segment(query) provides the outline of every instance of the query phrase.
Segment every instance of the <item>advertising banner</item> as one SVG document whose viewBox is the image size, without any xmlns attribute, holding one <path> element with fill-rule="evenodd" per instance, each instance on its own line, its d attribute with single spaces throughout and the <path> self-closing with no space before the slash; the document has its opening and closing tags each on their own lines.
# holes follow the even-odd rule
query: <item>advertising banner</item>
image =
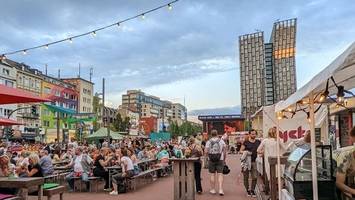
<svg viewBox="0 0 355 200">
<path fill-rule="evenodd" d="M 305 112 L 299 110 L 291 119 L 291 114 L 287 115 L 289 119 L 282 119 L 278 121 L 279 125 L 279 135 L 282 142 L 287 143 L 293 140 L 301 138 L 308 132 L 310 132 L 310 125 Z M 328 111 L 326 106 L 321 106 L 319 110 L 316 112 L 315 116 L 316 128 L 320 128 L 321 132 L 320 140 L 325 143 L 329 142 L 328 141 Z M 275 110 L 275 105 L 270 105 L 272 106 L 267 106 L 263 107 L 263 138 L 267 137 L 269 129 L 277 126 L 277 120 Z M 317 104 L 315 108 L 318 108 Z"/>
</svg>

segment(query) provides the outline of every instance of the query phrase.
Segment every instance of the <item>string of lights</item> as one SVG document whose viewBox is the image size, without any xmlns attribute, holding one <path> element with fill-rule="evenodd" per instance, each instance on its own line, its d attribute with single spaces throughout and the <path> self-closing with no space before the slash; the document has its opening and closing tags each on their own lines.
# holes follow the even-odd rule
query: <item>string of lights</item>
<svg viewBox="0 0 355 200">
<path fill-rule="evenodd" d="M 345 93 L 355 98 L 355 94 L 353 92 L 344 89 L 344 86 L 338 84 L 335 80 L 333 76 L 331 76 L 327 81 L 325 90 L 323 92 L 319 93 L 316 94 L 313 100 L 316 104 L 319 104 L 318 108 L 313 112 L 316 113 L 321 109 L 322 104 L 336 103 L 336 108 L 342 107 L 346 109 L 350 109 L 347 106 L 347 101 L 345 97 Z M 296 103 L 295 110 L 290 107 L 277 113 L 277 117 L 279 120 L 289 118 L 284 114 L 289 113 L 291 113 L 291 118 L 293 118 L 294 117 L 296 113 L 301 111 L 305 113 L 307 115 L 307 119 L 310 119 L 310 111 L 307 111 L 307 107 L 309 109 L 307 100 L 301 100 Z M 337 90 L 336 98 L 329 96 L 329 81 L 331 80 L 338 91 Z M 331 102 L 325 100 L 329 99 Z"/>
<path fill-rule="evenodd" d="M 49 49 L 49 46 L 64 42 L 74 43 L 73 42 L 73 40 L 77 38 L 89 35 L 96 36 L 96 34 L 100 31 L 113 27 L 118 27 L 122 24 L 124 23 L 138 18 L 145 19 L 147 14 L 154 12 L 163 8 L 167 8 L 168 10 L 172 10 L 172 5 L 178 1 L 179 0 L 175 0 L 157 7 L 146 11 L 141 13 L 122 20 L 102 27 L 83 33 L 62 39 L 48 43 L 43 44 L 28 48 L 12 51 L 0 54 L 1 56 L 0 60 L 1 59 L 6 59 L 6 56 L 19 53 L 23 53 L 25 55 L 31 50 L 42 48 Z"/>
</svg>

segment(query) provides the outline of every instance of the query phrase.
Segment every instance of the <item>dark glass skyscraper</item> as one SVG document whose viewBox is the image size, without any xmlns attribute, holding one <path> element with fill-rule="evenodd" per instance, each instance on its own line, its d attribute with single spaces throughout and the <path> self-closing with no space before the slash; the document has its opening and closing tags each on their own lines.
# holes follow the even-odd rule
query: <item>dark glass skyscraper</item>
<svg viewBox="0 0 355 200">
<path fill-rule="evenodd" d="M 259 32 L 250 34 L 243 35 L 239 37 L 240 63 L 241 97 L 242 113 L 247 119 L 263 105 L 271 105 L 286 98 L 296 91 L 296 75 L 295 58 L 296 36 L 296 18 L 283 21 L 275 22 L 269 43 L 264 43 L 264 36 L 263 32 Z"/>
</svg>

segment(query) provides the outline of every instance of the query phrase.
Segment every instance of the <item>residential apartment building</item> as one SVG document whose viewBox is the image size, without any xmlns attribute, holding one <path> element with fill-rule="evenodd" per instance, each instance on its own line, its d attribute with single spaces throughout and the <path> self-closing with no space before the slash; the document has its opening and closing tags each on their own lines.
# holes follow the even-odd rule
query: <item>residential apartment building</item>
<svg viewBox="0 0 355 200">
<path fill-rule="evenodd" d="M 6 62 L 5 58 L 4 60 L 0 60 L 0 84 L 5 85 L 9 87 L 15 88 L 16 86 L 16 69 Z M 0 117 L 2 117 L 7 118 L 12 111 L 14 111 L 17 107 L 17 105 L 15 104 L 11 104 L 7 105 L 0 105 Z M 16 120 L 16 113 L 14 113 L 11 115 L 11 119 Z"/>
<path fill-rule="evenodd" d="M 69 78 L 61 79 L 64 81 L 73 85 L 75 85 L 75 87 L 79 95 L 78 98 L 79 99 L 78 104 L 78 109 L 77 109 L 79 113 L 92 113 L 93 111 L 93 91 L 94 83 L 79 77 L 80 78 Z"/>
<path fill-rule="evenodd" d="M 187 120 L 187 111 L 186 107 L 179 103 L 173 103 L 172 106 L 172 120 L 177 122 L 179 125 L 183 123 L 183 122 Z"/>
<path fill-rule="evenodd" d="M 263 32 L 259 32 L 240 36 L 239 39 L 240 63 L 240 70 L 241 92 L 241 97 L 242 111 L 245 116 L 253 113 L 264 104 L 264 91 L 263 87 L 264 81 L 264 36 Z"/>
<path fill-rule="evenodd" d="M 30 67 L 30 66 L 7 59 L 6 62 L 10 65 L 16 69 L 16 87 L 31 93 L 36 96 L 41 96 L 42 90 L 41 86 L 42 82 L 42 73 L 38 70 Z M 17 104 L 18 108 L 24 108 L 17 111 L 17 121 L 24 124 L 24 125 L 19 126 L 19 131 L 23 138 L 30 139 L 34 140 L 34 139 L 40 131 L 41 122 L 40 119 L 39 104 Z M 34 113 L 32 110 L 32 106 L 36 105 L 35 106 Z"/>
<path fill-rule="evenodd" d="M 68 113 L 76 113 L 78 108 L 78 93 L 74 85 L 63 81 L 59 79 L 44 75 L 41 76 L 43 77 L 42 84 L 42 97 L 52 100 L 52 103 L 46 103 L 41 106 L 41 119 L 42 129 L 44 132 L 44 136 L 46 141 L 52 141 L 57 138 L 57 115 L 59 111 L 59 129 L 60 133 L 63 133 L 63 128 L 71 132 L 75 132 L 76 124 L 68 122 L 67 119 L 71 117 Z M 62 134 L 59 135 L 62 137 Z"/>
<path fill-rule="evenodd" d="M 275 83 L 274 86 L 274 91 L 275 103 L 288 97 L 292 94 L 297 90 L 296 75 L 296 65 L 295 61 L 296 45 L 296 27 L 297 19 L 291 19 L 274 23 L 271 39 L 273 51 L 273 60 L 272 60 L 274 76 L 273 78 Z"/>
<path fill-rule="evenodd" d="M 275 22 L 269 43 L 264 43 L 264 33 L 260 31 L 255 33 L 243 35 L 239 37 L 239 55 L 240 69 L 242 114 L 247 119 L 262 106 L 267 105 L 271 105 L 286 98 L 296 91 L 296 72 L 295 59 L 296 37 L 296 19 L 290 19 L 288 20 Z"/>
<path fill-rule="evenodd" d="M 139 113 L 140 117 L 144 117 L 151 116 L 159 118 L 160 116 L 161 109 L 163 108 L 164 102 L 158 97 L 147 95 L 143 92 L 139 90 L 129 90 L 128 89 L 127 94 L 122 95 L 122 108 L 128 109 Z"/>
<path fill-rule="evenodd" d="M 105 122 L 106 120 L 106 123 L 111 124 L 115 121 L 116 121 L 117 117 L 118 109 L 112 108 L 105 106 L 104 109 L 103 114 L 103 118 Z"/>
</svg>

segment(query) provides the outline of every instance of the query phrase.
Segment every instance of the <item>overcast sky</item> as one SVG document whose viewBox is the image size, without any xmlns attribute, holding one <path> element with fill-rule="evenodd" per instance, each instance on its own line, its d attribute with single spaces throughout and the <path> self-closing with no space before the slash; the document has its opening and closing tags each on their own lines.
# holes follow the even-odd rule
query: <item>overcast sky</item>
<svg viewBox="0 0 355 200">
<path fill-rule="evenodd" d="M 336 1 L 332 0 L 291 0 L 181 0 L 176 3 L 171 11 L 165 9 L 149 14 L 145 20 L 134 20 L 124 24 L 119 28 L 115 27 L 97 33 L 95 38 L 89 36 L 74 40 L 72 44 L 67 42 L 49 47 L 49 50 L 42 49 L 31 51 L 26 55 L 14 55 L 9 58 L 29 65 L 44 71 L 44 67 L 47 63 L 49 74 L 55 75 L 60 67 L 62 77 L 70 77 L 77 76 L 79 62 L 82 67 L 82 77 L 89 78 L 89 67 L 94 68 L 95 91 L 101 91 L 101 78 L 106 77 L 108 101 L 115 106 L 121 104 L 121 95 L 128 89 L 141 89 L 147 93 L 184 104 L 184 99 L 189 110 L 221 108 L 238 106 L 240 102 L 239 77 L 239 58 L 237 42 L 239 35 L 253 32 L 257 29 L 265 31 L 265 40 L 269 40 L 273 23 L 279 19 L 298 18 L 297 41 L 297 81 L 299 87 L 308 81 L 355 40 L 355 4 L 353 0 Z M 167 0 L 77 0 L 73 1 L 65 0 L 50 1 L 46 0 L 5 0 L 1 2 L 0 23 L 0 53 L 29 47 L 53 41 L 91 30 L 123 19 L 168 2 Z"/>
</svg>

